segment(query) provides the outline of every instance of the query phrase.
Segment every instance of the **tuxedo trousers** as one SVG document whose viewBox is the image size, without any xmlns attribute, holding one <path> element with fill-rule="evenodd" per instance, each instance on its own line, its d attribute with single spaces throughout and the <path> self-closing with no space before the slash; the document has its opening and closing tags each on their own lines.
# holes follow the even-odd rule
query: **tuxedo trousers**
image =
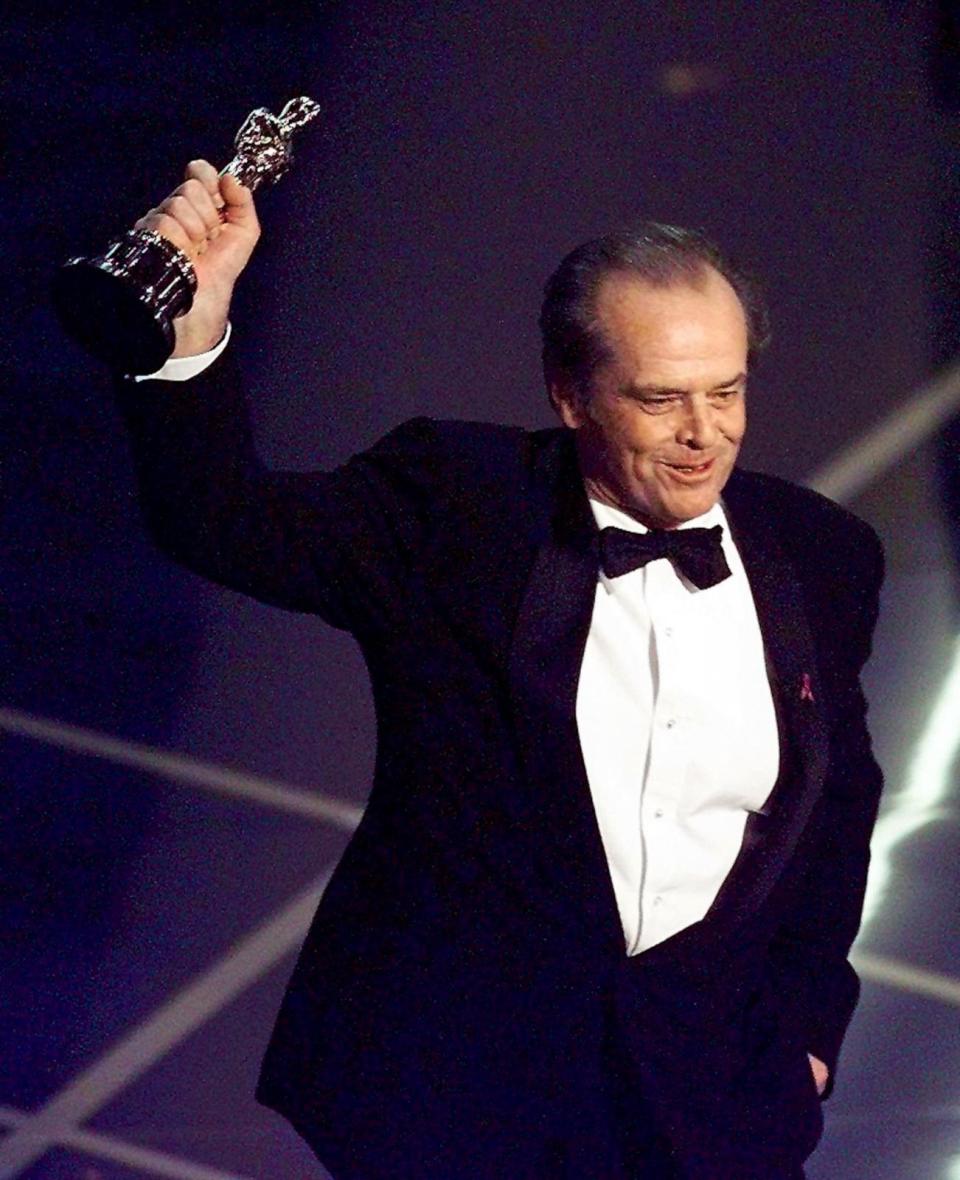
<svg viewBox="0 0 960 1180">
<path fill-rule="evenodd" d="M 472 1157 L 470 1139 L 464 1140 L 462 1172 L 444 1173 L 443 1180 L 500 1180 L 507 1174 L 514 1180 L 683 1180 L 669 1144 L 657 1129 L 651 1109 L 639 1089 L 639 1079 L 616 1022 L 614 1008 L 610 1004 L 588 1037 L 567 1090 L 567 1100 L 557 1111 L 549 1133 L 540 1125 L 529 1128 L 528 1135 L 540 1137 L 540 1143 L 524 1142 L 521 1154 L 526 1160 L 534 1156 L 539 1163 L 518 1167 L 510 1162 L 511 1146 L 505 1142 L 500 1160 L 485 1166 Z M 328 1133 L 302 1122 L 293 1122 L 296 1130 L 312 1149 L 335 1180 L 370 1180 L 371 1170 L 357 1167 L 348 1150 L 340 1156 Z M 396 1180 L 435 1180 L 436 1170 L 411 1157 L 396 1175 Z M 528 1134 L 522 1127 L 513 1132 L 517 1135 Z M 550 1079 L 544 1078 L 544 1088 L 548 1090 Z M 377 1178 L 382 1174 L 372 1165 Z"/>
<path fill-rule="evenodd" d="M 683 1180 L 668 1143 L 654 1128 L 649 1111 L 634 1086 L 628 1061 L 616 1047 L 607 1046 L 610 1055 L 604 1054 L 604 1068 L 585 1071 L 580 1078 L 576 1098 L 558 1121 L 554 1135 L 543 1144 L 540 1163 L 535 1172 L 511 1173 L 511 1180 Z M 332 1159 L 327 1138 L 320 1143 L 308 1124 L 295 1124 L 295 1129 L 317 1155 L 334 1180 L 369 1180 L 351 1162 Z M 472 1160 L 469 1142 L 464 1145 L 462 1176 L 474 1180 L 503 1180 L 502 1166 L 491 1167 L 489 1176 Z M 417 1161 L 412 1159 L 402 1173 L 402 1180 L 420 1180 Z M 455 1173 L 444 1180 L 461 1180 Z"/>
<path fill-rule="evenodd" d="M 547 1122 L 510 1127 L 486 1163 L 472 1152 L 469 1134 L 463 1134 L 462 1165 L 459 1151 L 448 1152 L 442 1169 L 431 1163 L 432 1145 L 424 1141 L 424 1156 L 418 1161 L 415 1148 L 404 1148 L 407 1159 L 377 1162 L 358 1143 L 340 1145 L 329 1131 L 297 1120 L 293 1124 L 336 1180 L 430 1180 L 498 1180 L 507 1173 L 515 1180 L 801 1180 L 803 1159 L 814 1144 L 805 1105 L 812 1103 L 813 1081 L 801 1045 L 792 1046 L 784 1068 L 776 1020 L 762 1039 L 772 1052 L 744 1067 L 743 1045 L 751 1041 L 756 1020 L 740 1003 L 741 987 L 728 987 L 718 963 L 705 972 L 699 946 L 685 939 L 621 961 L 593 1008 L 594 1018 L 584 1022 L 554 1114 Z M 457 1126 L 438 1126 L 439 1139 L 457 1144 Z M 556 1092 L 555 1079 L 545 1075 L 542 1090 Z M 797 1090 L 799 1106 L 789 1100 Z"/>
<path fill-rule="evenodd" d="M 567 1129 L 544 1145 L 542 1166 L 533 1174 L 525 1173 L 522 1180 L 684 1180 L 689 1175 L 662 1134 L 655 1127 L 646 1103 L 629 1078 L 629 1067 L 614 1063 L 603 1079 L 583 1079 L 594 1087 L 589 1098 L 570 1110 L 565 1120 Z M 369 1180 L 369 1176 L 350 1163 L 332 1159 L 326 1138 L 322 1147 L 309 1124 L 295 1124 L 295 1129 L 317 1155 L 334 1180 Z M 802 1167 L 787 1164 L 768 1173 L 769 1180 L 805 1180 Z M 473 1180 L 487 1180 L 470 1158 L 470 1147 L 465 1144 L 463 1175 Z M 403 1172 L 403 1180 L 421 1180 L 416 1161 L 411 1159 L 409 1169 Z M 742 1180 L 738 1171 L 714 1171 L 714 1180 Z M 499 1166 L 492 1170 L 488 1180 L 501 1180 L 503 1173 Z"/>
</svg>

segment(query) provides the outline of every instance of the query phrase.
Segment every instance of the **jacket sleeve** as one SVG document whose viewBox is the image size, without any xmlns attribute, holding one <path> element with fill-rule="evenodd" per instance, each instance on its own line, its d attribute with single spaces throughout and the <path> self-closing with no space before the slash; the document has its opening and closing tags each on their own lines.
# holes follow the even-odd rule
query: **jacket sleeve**
<svg viewBox="0 0 960 1180">
<path fill-rule="evenodd" d="M 866 722 L 867 706 L 859 675 L 870 653 L 883 573 L 882 549 L 874 533 L 864 527 L 864 539 L 859 551 L 864 564 L 864 574 L 843 588 L 847 605 L 840 622 L 848 630 L 845 646 L 850 658 L 845 667 L 836 670 L 830 729 L 830 762 L 823 790 L 809 828 L 810 852 L 804 874 L 793 894 L 795 901 L 780 924 L 771 947 L 775 983 L 805 1041 L 807 1050 L 828 1065 L 830 1076 L 825 1098 L 833 1086 L 839 1050 L 859 995 L 859 981 L 847 957 L 860 925 L 869 861 L 869 846 L 882 786 L 882 775 L 873 754 Z"/>
<path fill-rule="evenodd" d="M 422 418 L 402 425 L 370 449 L 330 472 L 276 472 L 265 469 L 255 453 L 246 402 L 229 348 L 203 374 L 183 382 L 121 380 L 118 389 L 119 403 L 130 432 L 141 507 L 151 535 L 168 555 L 208 579 L 273 605 L 316 613 L 335 626 L 357 632 L 386 624 L 413 591 L 411 580 L 423 517 L 430 500 L 429 473 L 436 461 L 431 421 Z"/>
</svg>

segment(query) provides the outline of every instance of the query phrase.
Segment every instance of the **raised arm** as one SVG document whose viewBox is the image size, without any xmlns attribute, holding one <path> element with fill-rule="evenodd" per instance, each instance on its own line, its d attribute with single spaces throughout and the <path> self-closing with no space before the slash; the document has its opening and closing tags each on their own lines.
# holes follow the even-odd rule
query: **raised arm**
<svg viewBox="0 0 960 1180">
<path fill-rule="evenodd" d="M 209 579 L 278 606 L 317 613 L 335 625 L 354 631 L 385 624 L 385 614 L 399 608 L 407 591 L 425 495 L 422 480 L 430 468 L 431 430 L 424 422 L 403 425 L 371 449 L 333 472 L 299 473 L 266 471 L 255 453 L 245 398 L 230 348 L 207 368 L 187 381 L 120 379 L 118 399 L 130 429 L 144 517 L 157 543 L 175 559 Z M 196 356 L 210 350 L 223 337 L 234 285 L 252 253 L 260 233 L 252 195 L 231 176 L 220 177 L 211 164 L 197 160 L 187 168 L 187 180 L 136 224 L 160 233 L 189 255 L 196 268 L 198 284 L 191 312 L 176 321 L 176 357 Z"/>
</svg>

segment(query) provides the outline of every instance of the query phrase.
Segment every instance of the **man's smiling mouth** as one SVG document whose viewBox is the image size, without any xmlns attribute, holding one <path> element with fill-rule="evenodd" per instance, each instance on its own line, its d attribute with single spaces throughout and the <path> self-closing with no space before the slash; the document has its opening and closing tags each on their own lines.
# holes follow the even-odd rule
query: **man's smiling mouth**
<svg viewBox="0 0 960 1180">
<path fill-rule="evenodd" d="M 703 463 L 695 465 L 693 464 L 679 464 L 667 463 L 663 464 L 672 472 L 683 477 L 689 476 L 690 477 L 703 476 L 710 472 L 715 462 L 713 458 Z"/>
</svg>

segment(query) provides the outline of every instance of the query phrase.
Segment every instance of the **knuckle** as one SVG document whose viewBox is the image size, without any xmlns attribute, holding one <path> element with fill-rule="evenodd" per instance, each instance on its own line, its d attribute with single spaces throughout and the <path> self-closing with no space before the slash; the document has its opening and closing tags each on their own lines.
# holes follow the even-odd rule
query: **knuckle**
<svg viewBox="0 0 960 1180">
<path fill-rule="evenodd" d="M 215 222 L 217 218 L 216 211 L 210 191 L 199 179 L 193 179 L 184 186 L 186 196 L 196 212 L 208 222 Z"/>
<path fill-rule="evenodd" d="M 186 169 L 185 174 L 188 178 L 206 176 L 213 170 L 213 166 L 206 160 L 198 157 L 197 159 L 191 160 Z"/>
<path fill-rule="evenodd" d="M 180 224 L 174 218 L 162 213 L 143 219 L 144 223 L 140 228 L 152 230 L 168 240 L 181 249 L 188 245 L 188 240 Z"/>
<path fill-rule="evenodd" d="M 202 222 L 192 204 L 188 199 L 182 196 L 178 196 L 170 199 L 164 210 L 165 214 L 175 220 L 187 231 L 193 233 L 199 232 L 202 228 Z"/>
</svg>

